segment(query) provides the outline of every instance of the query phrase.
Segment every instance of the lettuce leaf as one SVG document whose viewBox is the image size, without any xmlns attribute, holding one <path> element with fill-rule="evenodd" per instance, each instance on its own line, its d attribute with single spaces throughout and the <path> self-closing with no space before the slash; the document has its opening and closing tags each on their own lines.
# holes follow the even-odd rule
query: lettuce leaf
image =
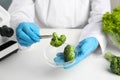
<svg viewBox="0 0 120 80">
<path fill-rule="evenodd" d="M 102 20 L 103 26 L 103 30 L 112 40 L 117 46 L 120 46 L 120 6 L 119 6 L 115 8 L 114 8 L 112 12 L 112 13 L 107 12 L 103 15 Z"/>
</svg>

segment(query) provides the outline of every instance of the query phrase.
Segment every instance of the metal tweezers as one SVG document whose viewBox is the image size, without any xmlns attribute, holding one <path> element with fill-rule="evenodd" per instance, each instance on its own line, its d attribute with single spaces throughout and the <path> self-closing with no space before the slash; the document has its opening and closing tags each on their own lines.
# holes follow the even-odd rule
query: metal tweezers
<svg viewBox="0 0 120 80">
<path fill-rule="evenodd" d="M 39 35 L 40 39 L 45 39 L 54 37 L 51 35 L 40 35 L 40 37 Z"/>
</svg>

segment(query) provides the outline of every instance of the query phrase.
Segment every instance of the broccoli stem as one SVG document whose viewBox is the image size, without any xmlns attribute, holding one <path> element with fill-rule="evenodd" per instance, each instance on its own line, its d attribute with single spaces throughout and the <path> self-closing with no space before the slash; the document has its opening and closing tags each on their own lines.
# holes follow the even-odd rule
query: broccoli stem
<svg viewBox="0 0 120 80">
<path fill-rule="evenodd" d="M 105 60 L 106 59 L 110 62 L 111 62 L 113 57 L 115 57 L 115 55 L 114 55 L 110 52 L 106 52 L 104 58 L 105 56 Z"/>
<path fill-rule="evenodd" d="M 62 45 L 62 43 L 63 45 L 66 40 L 66 36 L 64 35 L 62 35 L 59 37 L 56 32 L 53 32 L 52 36 L 53 34 L 53 38 L 51 40 L 50 44 L 55 47 L 58 47 Z"/>
<path fill-rule="evenodd" d="M 113 55 L 111 52 L 107 52 L 105 55 L 105 57 L 110 63 L 110 68 L 113 73 L 120 75 L 120 57 L 118 56 Z"/>
</svg>

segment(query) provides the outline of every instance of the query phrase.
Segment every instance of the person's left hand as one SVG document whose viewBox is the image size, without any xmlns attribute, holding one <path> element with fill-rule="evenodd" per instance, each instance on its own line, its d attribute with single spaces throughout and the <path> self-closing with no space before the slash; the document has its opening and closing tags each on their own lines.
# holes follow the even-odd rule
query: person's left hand
<svg viewBox="0 0 120 80">
<path fill-rule="evenodd" d="M 55 64 L 59 63 L 64 66 L 64 69 L 68 69 L 71 68 L 76 65 L 82 60 L 88 56 L 90 54 L 97 49 L 98 45 L 98 40 L 97 39 L 93 37 L 88 37 L 90 38 L 87 38 L 83 40 L 77 45 L 75 49 L 75 53 L 76 57 L 75 56 L 75 61 L 72 65 L 72 62 L 71 65 L 65 65 L 64 54 L 62 53 L 58 53 L 54 59 L 54 61 L 57 63 Z"/>
</svg>

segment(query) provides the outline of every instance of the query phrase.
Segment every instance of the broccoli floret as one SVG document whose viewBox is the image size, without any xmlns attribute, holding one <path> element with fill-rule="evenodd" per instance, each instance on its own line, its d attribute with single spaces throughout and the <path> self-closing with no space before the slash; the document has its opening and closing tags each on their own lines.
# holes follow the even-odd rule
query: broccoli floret
<svg viewBox="0 0 120 80">
<path fill-rule="evenodd" d="M 120 75 L 120 57 L 114 55 L 110 52 L 105 53 L 105 56 L 104 56 L 110 63 L 110 67 L 112 72 L 117 74 Z"/>
<path fill-rule="evenodd" d="M 117 7 L 113 9 L 112 13 L 106 12 L 103 16 L 102 20 L 103 26 L 103 30 L 106 34 L 110 36 L 112 40 L 115 44 L 115 45 L 120 46 L 120 7 Z"/>
<path fill-rule="evenodd" d="M 62 45 L 66 40 L 66 36 L 65 35 L 61 35 L 59 38 L 56 32 L 53 32 L 52 36 L 53 34 L 53 38 L 51 40 L 50 44 L 55 47 L 58 47 Z"/>
<path fill-rule="evenodd" d="M 71 45 L 67 45 L 64 50 L 64 58 L 66 62 L 69 61 L 73 61 L 75 57 L 74 49 L 76 49 Z"/>
</svg>

